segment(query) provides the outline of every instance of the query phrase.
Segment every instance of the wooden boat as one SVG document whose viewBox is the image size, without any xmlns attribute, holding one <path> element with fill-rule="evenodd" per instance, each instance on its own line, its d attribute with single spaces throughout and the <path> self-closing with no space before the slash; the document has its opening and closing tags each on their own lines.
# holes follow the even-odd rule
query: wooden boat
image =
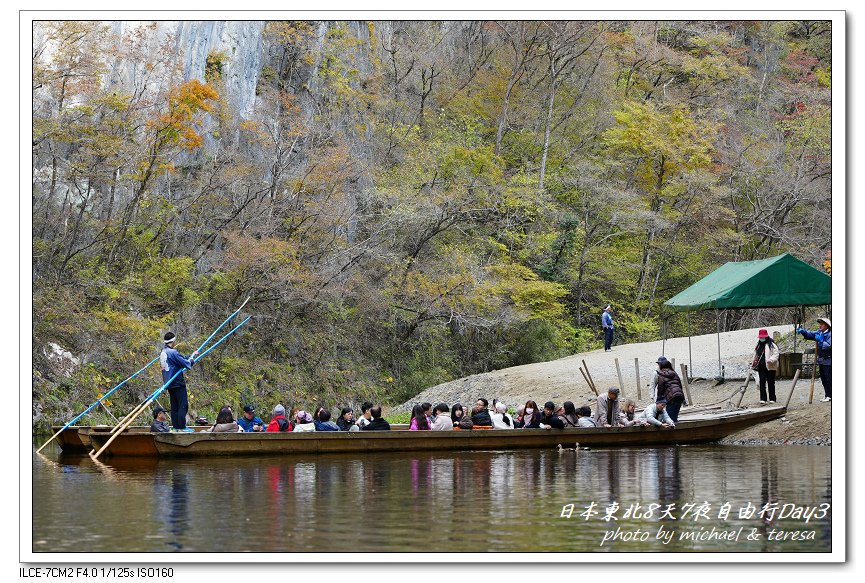
<svg viewBox="0 0 865 583">
<path fill-rule="evenodd" d="M 91 435 L 95 433 L 109 435 L 113 427 L 101 425 L 103 426 L 70 426 L 56 437 L 56 442 L 59 446 L 63 454 L 87 454 L 91 449 Z M 130 433 L 139 434 L 150 434 L 150 430 L 149 426 L 131 426 L 126 431 Z M 197 431 L 203 431 L 209 429 L 210 426 L 197 426 L 193 428 Z M 63 426 L 52 427 L 52 434 L 61 430 Z"/>
<path fill-rule="evenodd" d="M 299 433 L 149 433 L 125 432 L 112 442 L 103 455 L 121 456 L 170 457 L 313 454 L 326 453 L 461 450 L 489 450 L 531 448 L 573 447 L 575 443 L 594 447 L 653 446 L 712 442 L 751 426 L 778 418 L 786 412 L 785 406 L 765 406 L 760 408 L 727 412 L 708 412 L 695 414 L 680 422 L 674 430 L 662 430 L 652 427 L 603 428 L 552 430 L 537 429 L 450 431 L 319 432 Z M 90 437 L 94 449 L 100 449 L 111 435 L 106 431 L 90 431 Z"/>
</svg>

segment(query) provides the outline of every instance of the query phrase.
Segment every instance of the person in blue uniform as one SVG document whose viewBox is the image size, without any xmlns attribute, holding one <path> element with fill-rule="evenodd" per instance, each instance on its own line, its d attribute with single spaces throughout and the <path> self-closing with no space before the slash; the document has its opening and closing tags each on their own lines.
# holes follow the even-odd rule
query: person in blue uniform
<svg viewBox="0 0 865 583">
<path fill-rule="evenodd" d="M 170 415 L 173 428 L 177 431 L 191 432 L 195 430 L 186 427 L 186 418 L 188 410 L 188 396 L 183 371 L 166 387 L 170 397 Z M 198 352 L 193 352 L 189 358 L 184 357 L 175 349 L 177 338 L 173 332 L 167 332 L 164 337 L 164 347 L 160 357 L 162 371 L 163 383 L 167 383 L 177 372 L 192 368 Z"/>
<path fill-rule="evenodd" d="M 602 315 L 602 326 L 604 334 L 604 348 L 605 352 L 611 350 L 613 340 L 614 330 L 613 320 L 611 314 L 612 309 L 611 305 L 607 305 Z"/>
<path fill-rule="evenodd" d="M 819 329 L 814 331 L 810 331 L 803 328 L 797 328 L 796 332 L 801 334 L 806 339 L 816 341 L 816 362 L 820 367 L 820 376 L 824 389 L 825 395 L 821 402 L 827 402 L 831 401 L 832 394 L 831 385 L 831 357 L 832 351 L 831 328 L 831 321 L 827 318 L 817 318 Z"/>
</svg>

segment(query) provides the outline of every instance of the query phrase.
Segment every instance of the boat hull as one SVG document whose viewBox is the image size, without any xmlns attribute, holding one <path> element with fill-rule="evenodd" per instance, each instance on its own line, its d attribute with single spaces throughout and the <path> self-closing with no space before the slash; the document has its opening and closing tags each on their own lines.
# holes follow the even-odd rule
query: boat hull
<svg viewBox="0 0 865 583">
<path fill-rule="evenodd" d="M 726 413 L 696 415 L 681 421 L 675 430 L 663 430 L 652 427 L 604 428 L 552 430 L 533 429 L 529 430 L 426 431 L 271 433 L 170 433 L 152 434 L 124 433 L 113 442 L 104 454 L 113 456 L 174 457 L 264 455 L 430 451 L 489 450 L 564 447 L 584 446 L 597 447 L 631 447 L 705 443 L 715 441 L 748 427 L 780 417 L 787 411 L 781 406 Z M 99 449 L 107 440 L 108 434 L 90 433 L 94 449 Z"/>
</svg>

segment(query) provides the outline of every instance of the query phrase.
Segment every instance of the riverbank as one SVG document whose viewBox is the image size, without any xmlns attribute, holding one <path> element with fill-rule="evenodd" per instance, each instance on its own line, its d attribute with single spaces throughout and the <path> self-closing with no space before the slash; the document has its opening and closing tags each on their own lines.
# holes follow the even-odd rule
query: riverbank
<svg viewBox="0 0 865 583">
<path fill-rule="evenodd" d="M 680 363 L 689 361 L 687 338 L 668 339 L 664 347 L 658 342 L 616 346 L 612 352 L 606 353 L 600 350 L 574 355 L 554 361 L 526 365 L 463 378 L 426 389 L 410 401 L 390 410 L 388 414 L 410 411 L 412 404 L 424 402 L 471 405 L 480 397 L 503 402 L 513 409 L 531 399 L 541 405 L 549 399 L 560 405 L 565 400 L 594 406 L 595 396 L 579 371 L 580 364 L 585 361 L 599 391 L 619 384 L 615 360 L 619 360 L 623 389 L 622 399 L 635 399 L 639 410 L 652 402 L 648 387 L 657 355 L 662 353 Z M 822 404 L 823 390 L 819 377 L 815 383 L 813 403 L 807 404 L 811 378 L 799 379 L 785 417 L 729 436 L 722 443 L 740 445 L 831 445 L 832 402 Z M 696 379 L 691 382 L 690 393 L 694 405 L 725 405 L 735 391 L 744 384 L 744 375 L 751 356 L 757 329 L 721 333 L 722 363 L 727 373 L 738 377 L 719 384 L 713 379 Z M 717 373 L 717 338 L 714 334 L 692 338 L 691 355 L 698 376 L 710 377 L 713 369 Z M 785 403 L 792 387 L 792 379 L 779 379 L 776 383 L 776 396 L 779 403 Z M 743 407 L 758 406 L 759 390 L 752 380 L 741 403 Z M 770 331 L 785 331 L 786 327 L 770 327 Z M 634 362 L 639 357 L 639 378 Z M 737 394 L 731 398 L 734 406 L 739 400 Z M 716 356 L 712 370 L 712 352 Z"/>
</svg>

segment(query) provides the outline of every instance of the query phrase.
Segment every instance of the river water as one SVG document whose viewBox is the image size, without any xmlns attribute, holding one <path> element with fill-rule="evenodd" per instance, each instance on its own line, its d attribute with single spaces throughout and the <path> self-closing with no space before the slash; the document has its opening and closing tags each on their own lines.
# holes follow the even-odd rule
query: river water
<svg viewBox="0 0 865 583">
<path fill-rule="evenodd" d="M 524 551 L 583 552 L 831 552 L 831 448 L 783 446 L 747 447 L 705 446 L 565 451 L 534 450 L 166 460 L 110 459 L 96 463 L 87 456 L 40 455 L 33 455 L 33 552 L 441 552 Z"/>
</svg>

